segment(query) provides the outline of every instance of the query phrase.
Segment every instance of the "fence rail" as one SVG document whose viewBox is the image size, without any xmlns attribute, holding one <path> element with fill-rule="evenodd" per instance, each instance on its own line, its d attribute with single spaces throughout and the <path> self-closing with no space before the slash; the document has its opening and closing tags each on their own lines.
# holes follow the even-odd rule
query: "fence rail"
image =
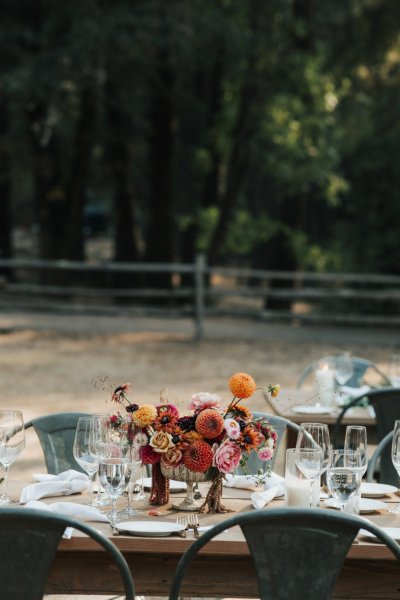
<svg viewBox="0 0 400 600">
<path fill-rule="evenodd" d="M 4 303 L 22 297 L 24 306 L 28 306 L 36 298 L 53 298 L 85 301 L 97 301 L 96 310 L 102 302 L 152 300 L 164 301 L 166 310 L 172 310 L 171 303 L 188 302 L 189 306 L 182 305 L 177 308 L 183 314 L 192 313 L 195 323 L 195 338 L 200 339 L 203 335 L 203 323 L 206 315 L 232 315 L 268 319 L 295 319 L 305 321 L 381 325 L 400 325 L 400 276 L 376 274 L 291 272 L 208 266 L 203 255 L 199 255 L 193 264 L 89 262 L 9 259 L 0 259 L 0 273 L 4 274 L 0 282 L 0 300 Z M 161 288 L 138 286 L 136 282 L 128 287 L 118 287 L 113 280 L 107 281 L 112 274 L 123 274 L 127 277 L 135 273 L 144 275 L 165 274 L 170 276 L 171 286 Z M 290 305 L 286 310 L 272 309 L 269 305 L 280 301 Z M 96 276 L 95 286 L 90 280 L 91 274 Z M 303 312 L 299 312 L 296 306 L 303 303 Z M 85 279 L 77 284 L 76 277 Z"/>
</svg>

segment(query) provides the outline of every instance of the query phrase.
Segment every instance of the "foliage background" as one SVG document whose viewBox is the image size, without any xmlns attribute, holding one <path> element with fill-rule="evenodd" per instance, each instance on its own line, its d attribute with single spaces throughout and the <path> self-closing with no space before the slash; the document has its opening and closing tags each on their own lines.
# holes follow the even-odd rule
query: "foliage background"
<svg viewBox="0 0 400 600">
<path fill-rule="evenodd" d="M 80 259 L 86 257 L 88 237 L 101 233 L 112 238 L 114 260 L 191 261 L 198 250 L 206 252 L 209 264 L 235 263 L 271 269 L 399 273 L 399 125 L 400 5 L 397 0 L 349 0 L 332 3 L 320 0 L 72 0 L 66 3 L 43 0 L 3 0 L 0 34 L 0 258 L 15 255 L 13 232 L 17 228 L 36 236 L 38 257 Z"/>
</svg>

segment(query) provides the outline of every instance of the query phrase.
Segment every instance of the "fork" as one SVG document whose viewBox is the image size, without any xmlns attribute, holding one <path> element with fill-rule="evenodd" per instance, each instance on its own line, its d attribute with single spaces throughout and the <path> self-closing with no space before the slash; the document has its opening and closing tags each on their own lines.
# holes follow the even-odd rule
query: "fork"
<svg viewBox="0 0 400 600">
<path fill-rule="evenodd" d="M 199 526 L 198 514 L 190 514 L 188 518 L 188 527 L 193 529 L 194 533 L 194 537 L 198 538 L 200 536 L 198 528 Z"/>
<path fill-rule="evenodd" d="M 188 528 L 188 517 L 178 517 L 176 520 L 177 524 L 184 526 L 184 529 L 178 533 L 181 535 L 181 537 L 186 537 L 186 531 Z"/>
</svg>

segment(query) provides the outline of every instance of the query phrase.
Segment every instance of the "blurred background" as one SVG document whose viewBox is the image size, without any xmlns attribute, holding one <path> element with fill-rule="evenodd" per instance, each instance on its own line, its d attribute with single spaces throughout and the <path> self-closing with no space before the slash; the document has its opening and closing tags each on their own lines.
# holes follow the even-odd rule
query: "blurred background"
<svg viewBox="0 0 400 600">
<path fill-rule="evenodd" d="M 3 0 L 0 32 L 0 342 L 2 405 L 21 406 L 28 418 L 59 410 L 102 410 L 109 395 L 92 384 L 99 377 L 110 376 L 117 386 L 125 380 L 138 382 L 131 401 L 158 400 L 160 389 L 168 385 L 173 401 L 199 391 L 226 391 L 226 381 L 235 370 L 248 370 L 261 386 L 279 382 L 293 387 L 304 366 L 321 356 L 347 350 L 375 361 L 385 371 L 397 345 L 400 293 L 400 171 L 398 167 L 400 140 L 400 5 L 398 0 L 350 0 L 333 4 L 322 0 L 73 0 L 63 3 L 46 0 Z M 197 327 L 199 345 L 193 345 L 191 319 L 196 309 Z M 225 321 L 233 316 L 249 316 L 259 321 Z M 163 309 L 171 320 L 150 320 Z M 320 317 L 305 329 L 300 328 L 306 317 Z M 140 307 L 143 311 L 124 320 L 127 310 Z M 267 326 L 274 314 L 285 321 Z M 315 326 L 320 323 L 336 324 L 330 329 Z"/>
</svg>

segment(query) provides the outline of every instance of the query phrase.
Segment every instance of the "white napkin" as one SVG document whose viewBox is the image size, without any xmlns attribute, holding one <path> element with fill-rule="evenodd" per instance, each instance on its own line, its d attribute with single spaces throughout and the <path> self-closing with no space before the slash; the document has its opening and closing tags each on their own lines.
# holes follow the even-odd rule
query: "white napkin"
<svg viewBox="0 0 400 600">
<path fill-rule="evenodd" d="M 355 398 L 363 395 L 369 392 L 371 388 L 367 385 L 364 385 L 359 387 L 341 386 L 340 390 L 342 394 L 347 396 L 350 398 Z"/>
<path fill-rule="evenodd" d="M 227 487 L 233 487 L 245 489 L 256 490 L 260 488 L 255 477 L 250 475 L 237 475 L 227 474 L 225 479 L 223 485 Z M 264 492 L 276 487 L 276 496 L 280 496 L 285 493 L 286 485 L 284 477 L 283 477 L 273 472 L 264 479 L 263 486 Z"/>
<path fill-rule="evenodd" d="M 87 490 L 89 486 L 89 477 L 85 474 L 71 469 L 61 473 L 59 475 L 39 474 L 32 476 L 39 482 L 24 487 L 21 493 L 20 499 L 20 503 L 24 504 L 30 500 L 38 500 L 43 497 L 52 496 L 68 495 L 82 492 Z"/>
<path fill-rule="evenodd" d="M 52 504 L 46 504 L 46 503 L 34 500 L 31 500 L 26 503 L 25 508 L 39 509 L 61 514 L 70 518 L 85 521 L 92 521 L 109 522 L 109 521 L 106 515 L 102 513 L 95 507 L 69 502 L 56 502 Z M 73 527 L 67 527 L 63 535 L 64 538 L 70 539 L 73 532 Z"/>
<path fill-rule="evenodd" d="M 280 491 L 279 486 L 273 486 L 268 489 L 264 491 L 260 492 L 253 492 L 251 495 L 252 504 L 255 509 L 261 509 L 277 496 L 282 495 L 278 493 Z"/>
</svg>

